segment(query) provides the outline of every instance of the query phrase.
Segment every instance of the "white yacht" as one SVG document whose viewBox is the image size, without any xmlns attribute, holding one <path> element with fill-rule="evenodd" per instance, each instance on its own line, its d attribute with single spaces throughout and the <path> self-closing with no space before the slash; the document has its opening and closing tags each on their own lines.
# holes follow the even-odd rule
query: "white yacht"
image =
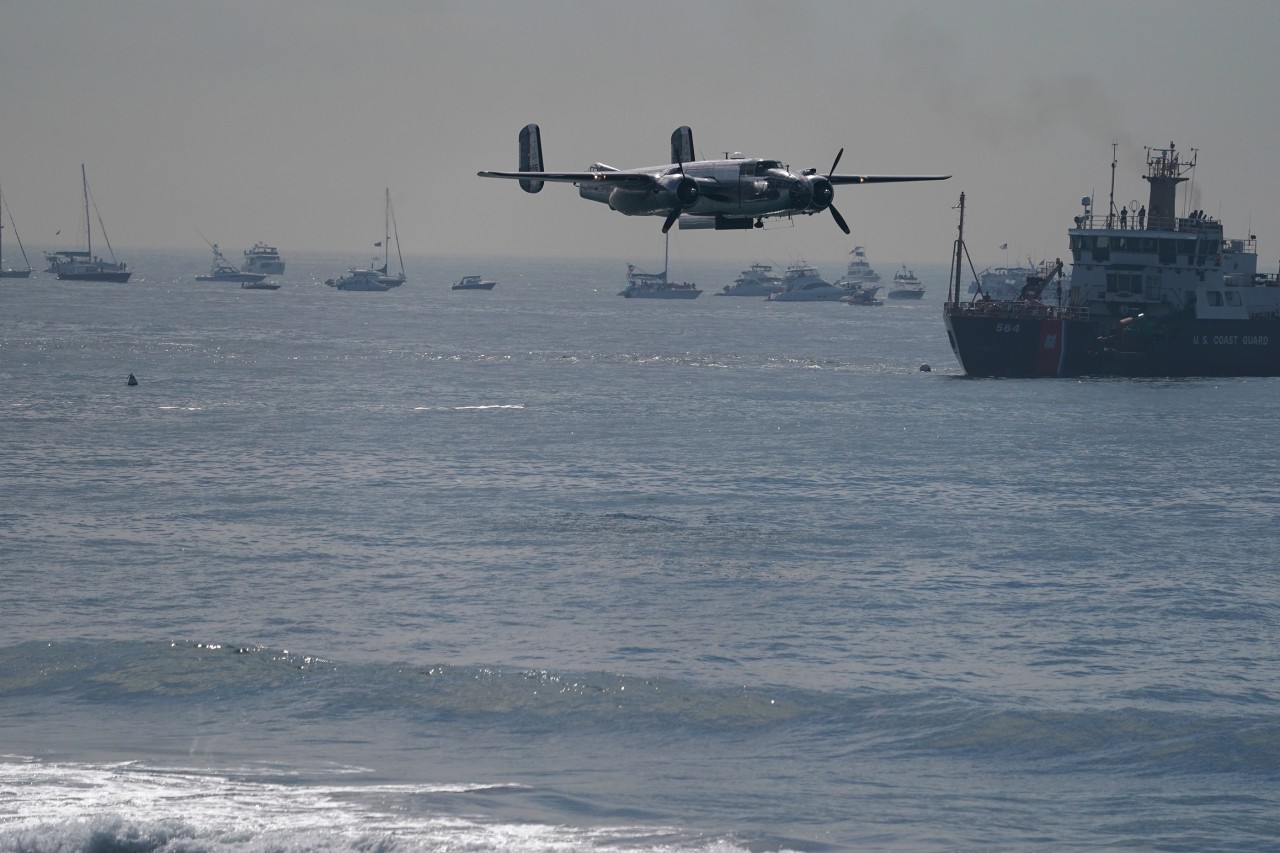
<svg viewBox="0 0 1280 853">
<path fill-rule="evenodd" d="M 839 301 L 846 295 L 846 291 L 822 279 L 815 268 L 805 263 L 797 263 L 788 267 L 782 281 L 783 289 L 766 297 L 770 301 Z"/>
<path fill-rule="evenodd" d="M 968 292 L 975 293 L 979 292 L 997 301 L 1012 301 L 1017 300 L 1028 276 L 1036 275 L 1039 271 L 1034 267 L 997 267 L 984 270 L 979 276 L 979 281 L 971 283 Z M 1042 262 L 1041 267 L 1047 266 Z"/>
<path fill-rule="evenodd" d="M 337 279 L 328 279 L 324 284 L 345 291 L 360 291 L 381 292 L 389 290 L 392 286 L 383 281 L 383 277 L 377 270 L 361 269 L 349 269 L 347 274 Z"/>
<path fill-rule="evenodd" d="M 887 294 L 890 299 L 921 299 L 925 291 L 925 287 L 910 269 L 903 265 L 902 269 L 894 275 L 893 284 Z"/>
<path fill-rule="evenodd" d="M 780 291 L 783 287 L 781 278 L 772 272 L 773 266 L 754 262 L 748 270 L 744 270 L 735 281 L 733 285 L 725 285 L 722 292 L 714 295 L 721 296 L 749 296 L 756 297 L 769 295 Z"/>
<path fill-rule="evenodd" d="M 245 260 L 241 268 L 243 272 L 260 273 L 267 275 L 280 275 L 284 273 L 285 263 L 281 258 L 276 247 L 259 242 L 250 249 L 244 252 Z"/>
</svg>

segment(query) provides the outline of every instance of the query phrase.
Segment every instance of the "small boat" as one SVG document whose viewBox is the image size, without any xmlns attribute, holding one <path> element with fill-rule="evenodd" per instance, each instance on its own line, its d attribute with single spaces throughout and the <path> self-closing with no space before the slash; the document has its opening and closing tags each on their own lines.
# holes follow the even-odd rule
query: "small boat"
<svg viewBox="0 0 1280 853">
<path fill-rule="evenodd" d="M 839 301 L 847 294 L 844 289 L 837 287 L 822 279 L 815 268 L 805 263 L 797 263 L 788 267 L 783 278 L 783 290 L 769 295 L 767 299 L 771 301 L 787 302 L 794 301 Z"/>
<path fill-rule="evenodd" d="M 283 275 L 285 267 L 285 263 L 281 258 L 276 247 L 270 246 L 259 241 L 250 249 L 244 252 L 245 261 L 240 269 L 245 272 L 258 273 L 266 275 Z"/>
<path fill-rule="evenodd" d="M 0 278 L 28 278 L 32 271 L 30 264 L 16 229 L 16 225 L 13 220 L 12 214 L 8 207 L 7 202 L 3 201 L 3 196 L 0 192 L 0 200 L 3 204 L 4 212 L 8 213 L 10 224 L 26 265 L 26 269 L 4 268 L 3 263 L 3 257 L 0 253 Z M 0 220 L 0 235 L 2 235 L 4 226 Z"/>
<path fill-rule="evenodd" d="M 465 275 L 456 283 L 452 285 L 451 290 L 492 290 L 497 282 L 492 280 L 483 279 L 478 275 Z"/>
<path fill-rule="evenodd" d="M 877 299 L 877 294 L 880 289 L 880 285 L 870 284 L 865 284 L 847 290 L 841 301 L 850 305 L 873 306 L 883 305 L 883 300 Z"/>
<path fill-rule="evenodd" d="M 664 245 L 664 270 L 660 273 L 646 273 L 639 270 L 632 265 L 628 264 L 627 287 L 617 295 L 627 298 L 695 299 L 702 293 L 695 284 L 687 282 L 673 283 L 668 281 L 669 235 Z"/>
<path fill-rule="evenodd" d="M 85 168 L 82 163 L 82 185 L 84 200 L 87 251 L 72 250 L 46 253 L 46 257 L 50 260 L 50 270 L 54 272 L 59 280 L 94 281 L 121 283 L 127 282 L 131 275 L 123 262 L 116 261 L 100 217 L 98 218 L 109 253 L 112 257 L 111 262 L 93 255 L 89 210 L 89 193 Z"/>
<path fill-rule="evenodd" d="M 346 291 L 361 291 L 378 292 L 390 290 L 391 286 L 383 281 L 381 275 L 377 270 L 361 269 L 350 269 L 347 274 L 337 279 L 328 279 L 324 284 Z"/>
<path fill-rule="evenodd" d="M 238 269 L 228 262 L 220 250 L 217 244 L 210 244 L 213 252 L 213 259 L 210 273 L 205 275 L 197 275 L 194 280 L 201 281 L 255 283 L 263 281 L 266 277 L 266 273 L 246 272 Z"/>
<path fill-rule="evenodd" d="M 748 270 L 744 270 L 735 281 L 733 285 L 725 285 L 722 292 L 714 295 L 721 296 L 766 296 L 778 292 L 783 288 L 782 279 L 772 272 L 772 265 L 753 263 Z"/>
<path fill-rule="evenodd" d="M 925 291 L 925 287 L 910 269 L 903 265 L 902 269 L 894 275 L 893 284 L 887 294 L 890 299 L 921 299 Z"/>
<path fill-rule="evenodd" d="M 245 282 L 241 283 L 241 289 L 268 290 L 276 290 L 280 289 L 281 285 L 274 282 L 263 280 Z"/>
</svg>

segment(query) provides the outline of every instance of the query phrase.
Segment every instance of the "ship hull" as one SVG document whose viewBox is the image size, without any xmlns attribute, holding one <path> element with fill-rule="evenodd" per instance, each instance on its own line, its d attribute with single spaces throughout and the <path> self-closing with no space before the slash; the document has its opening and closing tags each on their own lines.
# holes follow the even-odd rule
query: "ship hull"
<svg viewBox="0 0 1280 853">
<path fill-rule="evenodd" d="M 1086 319 L 1046 316 L 1042 317 L 950 310 L 944 315 L 951 347 L 967 376 L 1019 378 L 1093 376 L 1136 377 L 1225 377 L 1280 376 L 1280 317 L 1261 317 L 1244 320 L 1186 320 L 1155 329 L 1124 329 L 1102 335 L 1097 325 Z"/>
<path fill-rule="evenodd" d="M 634 291 L 624 291 L 620 294 L 626 298 L 643 299 L 695 299 L 701 294 L 701 290 L 674 290 L 652 291 Z"/>
</svg>

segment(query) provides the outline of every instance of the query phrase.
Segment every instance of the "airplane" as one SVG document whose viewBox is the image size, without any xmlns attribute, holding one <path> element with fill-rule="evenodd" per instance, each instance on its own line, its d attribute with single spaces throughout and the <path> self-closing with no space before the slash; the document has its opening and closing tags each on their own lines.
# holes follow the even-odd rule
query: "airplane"
<svg viewBox="0 0 1280 853">
<path fill-rule="evenodd" d="M 835 185 L 944 180 L 951 175 L 842 175 L 834 173 L 845 150 L 841 148 L 826 176 L 811 168 L 795 174 L 780 161 L 733 154 L 719 160 L 695 160 L 691 129 L 687 125 L 676 129 L 671 136 L 671 164 L 622 170 L 597 162 L 582 172 L 544 172 L 539 125 L 530 123 L 519 132 L 519 172 L 479 171 L 478 176 L 518 180 L 524 192 L 538 193 L 547 181 L 577 184 L 581 198 L 606 204 L 612 209 L 627 215 L 665 216 L 662 231 L 665 235 L 677 220 L 681 229 L 694 228 L 728 230 L 763 228 L 765 217 L 790 217 L 829 210 L 837 225 L 848 235 L 851 230 L 833 204 Z"/>
</svg>

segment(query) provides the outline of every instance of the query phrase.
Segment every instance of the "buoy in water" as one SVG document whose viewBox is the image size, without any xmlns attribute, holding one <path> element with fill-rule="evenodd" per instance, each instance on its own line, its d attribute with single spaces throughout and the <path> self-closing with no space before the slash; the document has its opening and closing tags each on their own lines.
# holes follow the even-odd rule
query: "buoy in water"
<svg viewBox="0 0 1280 853">
<path fill-rule="evenodd" d="M 919 370 L 921 372 L 931 372 L 931 367 L 928 363 L 924 363 L 920 365 Z"/>
<path fill-rule="evenodd" d="M 138 382 L 134 374 L 130 373 L 128 377 L 127 384 L 129 386 L 137 386 Z"/>
</svg>

